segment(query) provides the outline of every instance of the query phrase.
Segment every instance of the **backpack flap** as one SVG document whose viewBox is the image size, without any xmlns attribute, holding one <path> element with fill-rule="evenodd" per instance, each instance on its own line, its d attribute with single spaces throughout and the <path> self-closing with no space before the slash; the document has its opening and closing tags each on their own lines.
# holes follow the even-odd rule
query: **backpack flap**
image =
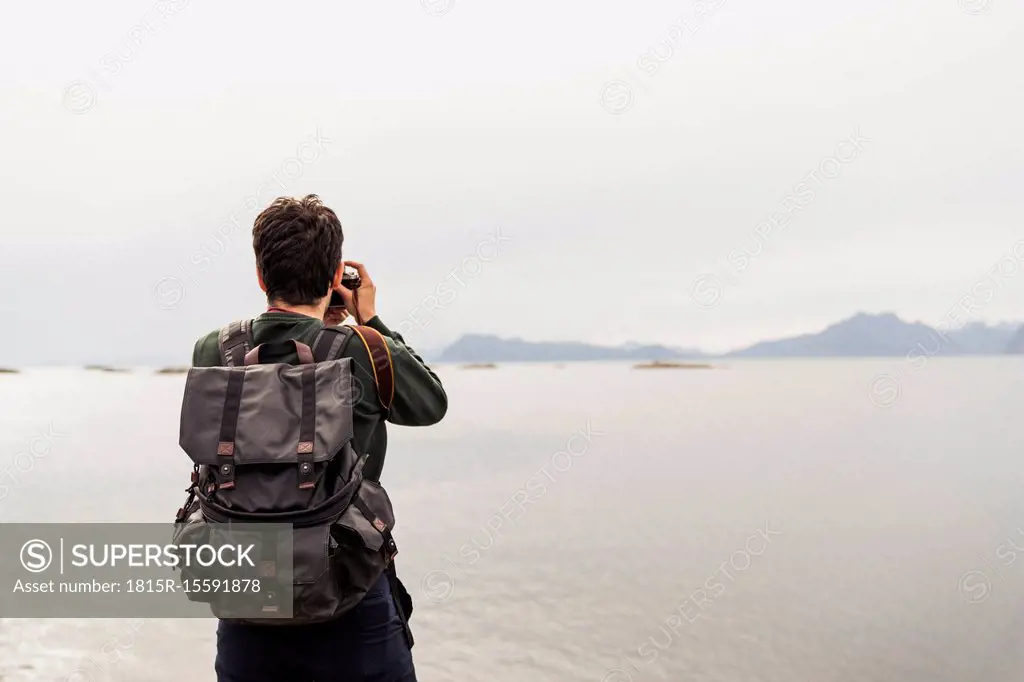
<svg viewBox="0 0 1024 682">
<path fill-rule="evenodd" d="M 346 358 L 322 363 L 293 366 L 285 364 L 253 365 L 241 367 L 195 367 L 189 370 L 182 406 L 179 444 L 195 464 L 221 468 L 257 464 L 319 463 L 329 460 L 353 438 L 352 400 L 354 385 L 351 359 Z"/>
</svg>

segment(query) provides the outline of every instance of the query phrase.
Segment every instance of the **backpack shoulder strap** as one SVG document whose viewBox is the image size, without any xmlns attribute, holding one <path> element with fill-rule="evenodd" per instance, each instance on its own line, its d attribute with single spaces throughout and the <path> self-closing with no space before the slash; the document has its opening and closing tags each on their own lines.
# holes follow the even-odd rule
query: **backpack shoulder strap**
<svg viewBox="0 0 1024 682">
<path fill-rule="evenodd" d="M 311 345 L 315 362 L 323 362 L 341 358 L 353 334 L 350 326 L 339 326 L 337 327 L 325 327 L 318 332 Z"/>
<path fill-rule="evenodd" d="M 394 395 L 394 371 L 390 351 L 383 336 L 372 328 L 364 326 L 345 326 L 327 327 L 320 331 L 315 339 L 312 347 L 315 360 L 321 362 L 341 357 L 352 338 L 357 336 L 366 349 L 371 361 L 377 391 L 380 402 L 385 411 L 390 410 Z"/>
<path fill-rule="evenodd" d="M 253 319 L 234 321 L 221 329 L 218 338 L 218 346 L 220 353 L 222 365 L 230 367 L 244 365 L 244 357 L 254 346 L 252 330 Z"/>
</svg>

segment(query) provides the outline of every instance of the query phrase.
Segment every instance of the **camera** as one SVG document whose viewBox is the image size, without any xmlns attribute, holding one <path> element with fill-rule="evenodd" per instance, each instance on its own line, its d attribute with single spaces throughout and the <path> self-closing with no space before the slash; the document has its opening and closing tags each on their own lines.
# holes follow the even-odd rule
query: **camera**
<svg viewBox="0 0 1024 682">
<path fill-rule="evenodd" d="M 361 279 L 356 269 L 350 267 L 346 267 L 341 280 L 341 285 L 347 289 L 351 290 L 355 290 L 359 288 L 361 284 Z M 338 292 L 332 291 L 329 307 L 342 307 L 346 304 Z"/>
</svg>

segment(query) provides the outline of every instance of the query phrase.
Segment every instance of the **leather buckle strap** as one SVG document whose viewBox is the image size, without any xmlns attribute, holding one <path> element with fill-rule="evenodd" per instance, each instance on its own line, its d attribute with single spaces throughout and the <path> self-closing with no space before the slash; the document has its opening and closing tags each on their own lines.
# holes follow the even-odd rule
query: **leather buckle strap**
<svg viewBox="0 0 1024 682">
<path fill-rule="evenodd" d="M 298 447 L 297 455 L 298 465 L 298 477 L 300 489 L 307 489 L 315 487 L 315 471 L 313 449 L 313 443 L 309 442 L 301 442 Z"/>
<path fill-rule="evenodd" d="M 393 538 L 390 527 L 372 511 L 362 498 L 357 495 L 353 499 L 351 503 L 382 536 L 384 540 L 385 559 L 389 564 L 398 553 L 397 546 Z"/>
<path fill-rule="evenodd" d="M 245 375 L 245 370 L 240 368 L 230 370 L 229 374 L 217 453 L 219 462 L 215 476 L 220 489 L 232 489 L 235 485 L 235 439 L 236 435 Z"/>
<path fill-rule="evenodd" d="M 233 489 L 235 486 L 235 465 L 232 463 L 225 463 L 218 466 L 217 473 L 218 487 L 221 489 Z"/>
<path fill-rule="evenodd" d="M 316 484 L 315 457 L 316 391 L 316 381 L 315 364 L 304 365 L 301 376 L 302 396 L 302 408 L 300 426 L 300 438 L 297 448 L 298 474 L 299 488 L 304 489 L 314 488 Z"/>
</svg>

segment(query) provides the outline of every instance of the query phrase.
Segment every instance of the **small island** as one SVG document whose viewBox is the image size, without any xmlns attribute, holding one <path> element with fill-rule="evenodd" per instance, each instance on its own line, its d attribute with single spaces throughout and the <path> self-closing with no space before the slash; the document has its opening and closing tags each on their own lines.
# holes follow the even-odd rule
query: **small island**
<svg viewBox="0 0 1024 682">
<path fill-rule="evenodd" d="M 166 367 L 156 371 L 156 374 L 163 375 L 172 375 L 187 374 L 190 368 L 184 367 Z"/>
<path fill-rule="evenodd" d="M 689 363 L 669 361 L 661 361 L 657 360 L 651 362 L 634 365 L 634 369 L 713 369 L 713 365 L 702 363 Z"/>
<path fill-rule="evenodd" d="M 126 369 L 103 365 L 88 365 L 84 367 L 88 371 L 96 371 L 112 373 L 126 373 L 130 371 Z"/>
<path fill-rule="evenodd" d="M 17 374 L 21 371 L 19 370 L 10 368 L 6 368 L 0 367 L 0 374 Z"/>
<path fill-rule="evenodd" d="M 495 369 L 499 366 L 494 363 L 474 363 L 470 364 L 463 365 L 463 369 Z"/>
</svg>

